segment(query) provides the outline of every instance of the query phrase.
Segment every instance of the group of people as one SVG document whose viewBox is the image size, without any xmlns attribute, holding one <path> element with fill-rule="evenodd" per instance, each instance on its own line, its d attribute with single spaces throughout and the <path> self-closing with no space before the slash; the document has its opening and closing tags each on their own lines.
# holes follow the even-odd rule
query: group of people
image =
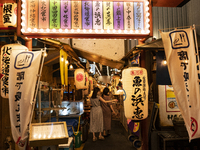
<svg viewBox="0 0 200 150">
<path fill-rule="evenodd" d="M 97 87 L 95 87 L 93 91 L 92 97 L 90 99 L 92 107 L 91 106 L 90 115 L 90 132 L 94 133 L 93 134 L 93 141 L 96 141 L 97 139 L 96 135 L 94 134 L 97 132 L 99 132 L 99 138 L 100 140 L 104 140 L 104 137 L 110 135 L 109 131 L 111 130 L 111 123 L 112 111 L 115 115 L 115 112 L 112 106 L 112 102 L 116 102 L 118 101 L 117 99 L 111 100 L 110 93 L 108 87 L 104 88 L 102 95 L 101 94 L 100 89 Z M 103 131 L 103 136 L 102 134 Z"/>
</svg>

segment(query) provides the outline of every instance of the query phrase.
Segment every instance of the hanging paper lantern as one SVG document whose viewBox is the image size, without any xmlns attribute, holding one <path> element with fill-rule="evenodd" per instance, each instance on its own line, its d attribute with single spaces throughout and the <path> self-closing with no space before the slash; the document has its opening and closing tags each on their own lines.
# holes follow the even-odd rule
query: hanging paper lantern
<svg viewBox="0 0 200 150">
<path fill-rule="evenodd" d="M 136 120 L 141 120 L 145 119 L 148 115 L 148 84 L 147 73 L 146 69 L 138 67 L 129 67 L 131 68 L 124 69 L 122 72 L 122 80 L 124 92 L 124 107 L 125 115 L 127 119 Z"/>
<path fill-rule="evenodd" d="M 85 87 L 84 94 L 87 95 L 89 94 L 89 76 L 87 72 L 85 72 L 85 80 L 86 80 L 85 84 L 86 86 Z"/>
<path fill-rule="evenodd" d="M 3 23 L 5 27 L 11 26 L 16 27 L 17 23 L 17 4 L 15 3 L 4 3 L 3 6 Z"/>
<path fill-rule="evenodd" d="M 120 76 L 115 75 L 114 77 L 113 75 L 112 82 L 112 90 L 113 88 L 112 93 L 115 94 L 116 94 L 118 89 L 117 88 L 118 82 L 119 84 Z"/>
<path fill-rule="evenodd" d="M 86 88 L 86 84 L 85 75 L 84 69 L 79 68 L 81 69 L 76 69 L 74 73 L 75 83 L 77 89 L 85 89 Z"/>
<path fill-rule="evenodd" d="M 1 96 L 4 98 L 8 98 L 9 93 L 8 89 L 9 75 L 10 58 L 11 49 L 13 52 L 13 50 L 22 51 L 28 50 L 28 48 L 20 44 L 6 44 L 8 45 L 4 45 L 1 49 Z"/>
</svg>

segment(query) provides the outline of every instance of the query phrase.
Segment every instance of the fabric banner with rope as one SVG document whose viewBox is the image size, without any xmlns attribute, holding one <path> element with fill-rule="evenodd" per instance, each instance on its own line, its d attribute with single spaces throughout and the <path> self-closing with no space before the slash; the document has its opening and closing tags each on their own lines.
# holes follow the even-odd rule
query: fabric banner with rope
<svg viewBox="0 0 200 150">
<path fill-rule="evenodd" d="M 161 32 L 161 34 L 164 46 L 167 63 L 170 76 L 175 95 L 178 105 L 186 126 L 188 133 L 190 142 L 193 139 L 200 137 L 200 131 L 199 127 L 200 121 L 199 113 L 200 115 L 199 86 L 199 78 L 198 80 L 199 72 L 199 60 L 198 53 L 197 44 L 195 45 L 196 36 L 195 29 L 191 27 L 186 29 L 176 29 L 170 32 Z"/>
<path fill-rule="evenodd" d="M 37 81 L 39 68 L 41 60 L 42 52 L 42 51 L 33 52 L 29 51 L 20 52 L 16 51 L 12 51 L 11 55 L 10 55 L 9 82 L 9 102 L 10 118 L 12 135 L 14 140 L 21 150 L 24 150 L 26 146 L 25 146 L 27 141 L 28 135 L 29 126 L 32 115 L 34 99 L 34 94 L 36 89 L 36 85 Z"/>
</svg>

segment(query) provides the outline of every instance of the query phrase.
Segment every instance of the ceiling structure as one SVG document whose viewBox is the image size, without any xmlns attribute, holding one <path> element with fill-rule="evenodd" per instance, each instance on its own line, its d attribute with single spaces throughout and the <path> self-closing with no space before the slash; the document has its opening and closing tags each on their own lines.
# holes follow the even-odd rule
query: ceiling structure
<svg viewBox="0 0 200 150">
<path fill-rule="evenodd" d="M 153 7 L 181 7 L 186 4 L 186 3 L 190 1 L 191 0 L 152 0 Z"/>
</svg>

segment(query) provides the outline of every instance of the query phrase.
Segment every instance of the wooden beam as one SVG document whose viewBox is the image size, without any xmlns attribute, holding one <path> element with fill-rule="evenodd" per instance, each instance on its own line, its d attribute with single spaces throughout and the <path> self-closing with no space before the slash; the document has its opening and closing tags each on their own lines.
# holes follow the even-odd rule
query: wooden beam
<svg viewBox="0 0 200 150">
<path fill-rule="evenodd" d="M 59 68 L 58 68 L 54 70 L 50 73 L 53 73 L 61 69 Z"/>
<path fill-rule="evenodd" d="M 57 56 L 45 62 L 44 65 L 45 65 L 59 58 L 61 56 Z"/>
</svg>

